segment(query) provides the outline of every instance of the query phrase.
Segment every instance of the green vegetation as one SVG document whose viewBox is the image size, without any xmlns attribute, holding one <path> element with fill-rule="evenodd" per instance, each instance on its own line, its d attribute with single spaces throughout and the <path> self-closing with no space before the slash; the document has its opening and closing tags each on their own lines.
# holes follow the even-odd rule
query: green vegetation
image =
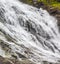
<svg viewBox="0 0 60 64">
<path fill-rule="evenodd" d="M 39 0 L 36 2 L 42 2 L 47 5 L 50 6 L 57 8 L 59 8 L 60 10 L 60 0 Z"/>
<path fill-rule="evenodd" d="M 47 5 L 50 6 L 55 7 L 56 9 L 56 7 L 60 9 L 60 0 L 26 0 L 22 0 L 23 2 L 33 5 L 35 1 L 37 2 L 35 3 L 39 3 L 42 2 Z"/>
<path fill-rule="evenodd" d="M 59 8 L 60 10 L 60 3 L 58 2 L 54 2 L 50 5 L 56 8 Z"/>
</svg>

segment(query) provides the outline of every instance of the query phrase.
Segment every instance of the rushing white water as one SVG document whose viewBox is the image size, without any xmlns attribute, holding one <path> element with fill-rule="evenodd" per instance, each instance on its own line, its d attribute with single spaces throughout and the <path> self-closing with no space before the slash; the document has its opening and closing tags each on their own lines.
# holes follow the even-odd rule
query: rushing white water
<svg viewBox="0 0 60 64">
<path fill-rule="evenodd" d="M 56 63 L 58 64 L 60 60 L 60 35 L 57 25 L 57 20 L 51 16 L 49 14 L 46 10 L 38 9 L 28 5 L 24 4 L 19 1 L 13 0 L 0 0 L 0 54 L 1 56 L 10 58 L 14 57 L 18 59 L 22 59 L 23 58 L 28 59 L 32 61 L 37 64 L 44 64 L 42 63 L 46 61 L 52 63 Z"/>
</svg>

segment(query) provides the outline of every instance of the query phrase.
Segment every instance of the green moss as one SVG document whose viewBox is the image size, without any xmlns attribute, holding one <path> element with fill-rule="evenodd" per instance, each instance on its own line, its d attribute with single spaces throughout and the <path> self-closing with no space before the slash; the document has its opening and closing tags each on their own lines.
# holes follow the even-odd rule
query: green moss
<svg viewBox="0 0 60 64">
<path fill-rule="evenodd" d="M 51 6 L 57 8 L 59 8 L 60 10 L 60 3 L 58 2 L 54 2 L 56 3 L 52 3 Z"/>
<path fill-rule="evenodd" d="M 47 5 L 50 6 L 55 7 L 56 9 L 56 7 L 60 9 L 60 2 L 59 2 L 56 0 L 37 0 L 38 4 L 40 2 L 42 2 Z M 33 5 L 33 0 L 21 0 L 24 2 L 28 4 Z"/>
</svg>

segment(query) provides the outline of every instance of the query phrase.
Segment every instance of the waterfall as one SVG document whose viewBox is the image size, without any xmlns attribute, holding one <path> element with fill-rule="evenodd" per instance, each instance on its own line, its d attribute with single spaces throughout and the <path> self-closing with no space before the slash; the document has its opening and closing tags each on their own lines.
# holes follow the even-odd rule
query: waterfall
<svg viewBox="0 0 60 64">
<path fill-rule="evenodd" d="M 60 60 L 60 35 L 57 24 L 57 20 L 53 17 L 49 15 L 49 13 L 45 10 L 44 10 L 41 8 L 39 9 L 23 3 L 17 0 L 0 0 L 0 55 L 4 57 L 11 58 L 15 58 L 19 59 L 19 60 L 24 58 L 27 59 L 31 60 L 32 61 L 37 64 L 43 64 L 43 62 L 57 63 L 58 64 Z"/>
</svg>

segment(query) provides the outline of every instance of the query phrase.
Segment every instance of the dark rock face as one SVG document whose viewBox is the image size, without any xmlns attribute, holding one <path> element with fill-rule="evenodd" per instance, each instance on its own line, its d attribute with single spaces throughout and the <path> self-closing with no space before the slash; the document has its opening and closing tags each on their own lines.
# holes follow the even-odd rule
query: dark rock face
<svg viewBox="0 0 60 64">
<path fill-rule="evenodd" d="M 33 7 L 34 6 L 38 8 L 43 7 L 46 5 L 42 2 L 36 2 L 38 3 L 33 3 Z"/>
<path fill-rule="evenodd" d="M 60 28 L 60 9 L 47 6 L 48 5 L 43 5 L 45 6 L 41 6 L 42 8 L 47 10 L 48 11 L 50 15 L 54 16 L 57 20 L 58 21 L 58 25 Z"/>
<path fill-rule="evenodd" d="M 56 15 L 55 17 L 56 17 L 58 21 L 58 25 L 60 28 L 60 15 Z"/>
<path fill-rule="evenodd" d="M 48 11 L 49 13 L 55 17 L 56 17 L 56 18 L 58 21 L 58 25 L 60 28 L 60 10 L 56 8 L 49 8 Z"/>
</svg>

